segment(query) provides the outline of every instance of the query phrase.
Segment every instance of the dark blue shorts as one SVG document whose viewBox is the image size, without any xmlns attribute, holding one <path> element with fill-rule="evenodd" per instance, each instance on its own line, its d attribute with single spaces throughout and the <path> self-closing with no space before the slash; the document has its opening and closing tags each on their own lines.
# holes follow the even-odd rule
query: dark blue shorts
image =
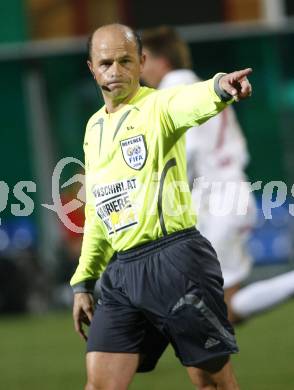
<svg viewBox="0 0 294 390">
<path fill-rule="evenodd" d="M 156 241 L 118 254 L 107 267 L 101 279 L 101 298 L 98 302 L 89 332 L 87 351 L 139 353 L 142 358 L 138 371 L 149 371 L 153 369 L 168 344 L 171 343 L 177 356 L 184 366 L 198 366 L 212 359 L 238 352 L 233 329 L 227 318 L 227 309 L 224 302 L 222 273 L 216 254 L 210 243 L 196 229 L 192 228 L 166 236 Z"/>
</svg>

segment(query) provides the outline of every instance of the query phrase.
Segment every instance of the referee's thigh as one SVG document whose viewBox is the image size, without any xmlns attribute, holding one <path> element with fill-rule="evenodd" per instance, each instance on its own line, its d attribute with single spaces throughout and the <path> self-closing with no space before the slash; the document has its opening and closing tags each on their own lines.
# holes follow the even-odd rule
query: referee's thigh
<svg viewBox="0 0 294 390">
<path fill-rule="evenodd" d="M 85 390 L 127 390 L 130 383 L 137 369 L 139 362 L 139 354 L 131 353 L 119 353 L 97 352 L 88 352 L 86 357 L 87 375 L 87 384 Z"/>
</svg>

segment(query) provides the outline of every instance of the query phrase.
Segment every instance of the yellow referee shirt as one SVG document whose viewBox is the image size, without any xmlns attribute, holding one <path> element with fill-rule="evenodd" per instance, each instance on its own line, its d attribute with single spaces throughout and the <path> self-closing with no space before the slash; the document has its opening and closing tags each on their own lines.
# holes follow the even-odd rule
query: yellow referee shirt
<svg viewBox="0 0 294 390">
<path fill-rule="evenodd" d="M 158 91 L 150 88 L 141 87 L 135 96 L 121 109 L 114 113 L 108 114 L 104 106 L 91 117 L 87 125 L 84 143 L 86 174 L 86 218 L 82 250 L 77 270 L 70 281 L 75 291 L 88 291 L 103 270 L 114 253 L 132 248 L 171 233 L 195 226 L 196 218 L 191 206 L 191 198 L 186 175 L 185 131 L 189 128 L 204 122 L 227 106 L 216 94 L 214 88 L 214 78 L 207 81 Z"/>
</svg>

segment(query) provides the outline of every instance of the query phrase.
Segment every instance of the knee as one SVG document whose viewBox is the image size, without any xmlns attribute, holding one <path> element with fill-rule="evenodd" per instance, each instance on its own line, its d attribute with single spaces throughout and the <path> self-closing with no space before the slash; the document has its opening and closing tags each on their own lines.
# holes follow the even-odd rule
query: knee
<svg viewBox="0 0 294 390">
<path fill-rule="evenodd" d="M 212 379 L 211 376 L 206 373 L 199 371 L 198 370 L 197 375 L 190 376 L 191 381 L 196 390 L 215 390 L 218 388 L 217 387 L 215 383 Z"/>
<path fill-rule="evenodd" d="M 195 389 L 200 390 L 216 390 L 217 388 L 215 384 L 210 380 L 207 378 L 198 378 L 198 380 L 192 380 L 192 383 L 195 387 Z"/>
<path fill-rule="evenodd" d="M 85 390 L 101 390 L 105 388 L 97 384 L 92 383 L 88 381 L 85 387 Z"/>
<path fill-rule="evenodd" d="M 85 390 L 98 390 L 100 389 L 91 383 L 87 382 L 86 387 L 85 385 Z"/>
<path fill-rule="evenodd" d="M 115 382 L 103 383 L 92 382 L 88 380 L 88 381 L 85 387 L 85 390 L 127 390 L 127 387 L 124 386 Z"/>
</svg>

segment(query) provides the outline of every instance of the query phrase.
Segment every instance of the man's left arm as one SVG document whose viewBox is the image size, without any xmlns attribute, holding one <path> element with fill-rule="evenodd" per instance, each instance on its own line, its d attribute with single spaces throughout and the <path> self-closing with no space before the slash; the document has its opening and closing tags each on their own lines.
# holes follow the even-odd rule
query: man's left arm
<svg viewBox="0 0 294 390">
<path fill-rule="evenodd" d="M 251 68 L 227 74 L 221 73 L 214 76 L 214 78 L 207 81 L 197 83 L 187 86 L 182 86 L 166 90 L 160 91 L 158 96 L 161 109 L 167 123 L 167 129 L 174 130 L 184 128 L 188 128 L 196 125 L 200 125 L 224 109 L 226 106 L 234 101 L 238 101 L 251 95 L 252 89 L 247 77 L 252 72 Z"/>
</svg>

